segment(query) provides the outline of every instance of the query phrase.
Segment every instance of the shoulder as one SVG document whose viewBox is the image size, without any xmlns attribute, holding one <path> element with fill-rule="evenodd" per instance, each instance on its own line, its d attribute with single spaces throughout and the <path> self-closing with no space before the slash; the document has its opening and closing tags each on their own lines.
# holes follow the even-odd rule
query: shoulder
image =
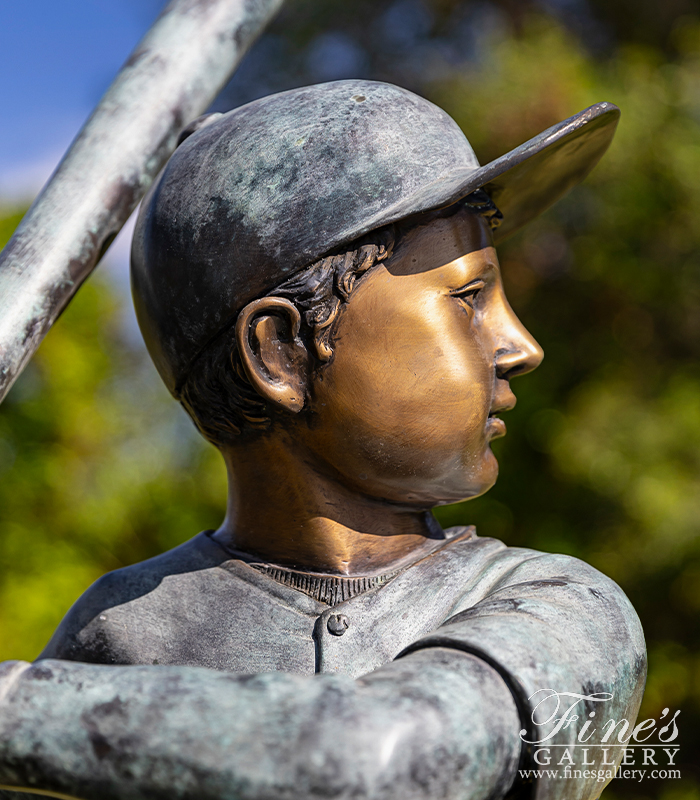
<svg viewBox="0 0 700 800">
<path fill-rule="evenodd" d="M 574 556 L 539 551 L 528 548 L 509 546 L 494 538 L 477 536 L 473 529 L 451 528 L 446 531 L 447 544 L 458 560 L 478 565 L 482 577 L 490 579 L 495 587 L 517 580 L 517 582 L 536 580 L 549 581 L 553 586 L 558 582 L 567 581 L 599 584 L 622 591 L 611 579 L 589 564 Z M 462 531 L 469 532 L 470 536 L 459 535 Z"/>
<path fill-rule="evenodd" d="M 186 607 L 201 590 L 203 584 L 215 579 L 213 573 L 229 557 L 204 532 L 180 546 L 151 559 L 105 574 L 88 589 L 69 610 L 39 658 L 55 658 L 96 663 L 128 663 L 143 662 L 133 651 L 137 637 L 140 649 L 144 648 L 143 627 L 157 635 L 163 628 L 167 617 L 177 616 L 177 607 Z"/>
<path fill-rule="evenodd" d="M 641 634 L 638 618 L 623 590 L 615 581 L 596 568 L 574 556 L 536 551 L 528 548 L 510 547 L 495 539 L 473 536 L 470 540 L 456 543 L 455 554 L 457 559 L 471 566 L 472 589 L 465 598 L 461 611 L 487 601 L 491 609 L 501 604 L 518 601 L 522 607 L 546 604 L 552 607 L 594 610 L 599 622 L 607 618 L 624 619 L 626 625 Z"/>
<path fill-rule="evenodd" d="M 486 621 L 511 615 L 538 619 L 554 628 L 586 629 L 584 638 L 589 641 L 606 636 L 610 643 L 626 641 L 634 652 L 645 653 L 643 632 L 637 614 L 623 590 L 612 578 L 577 557 L 516 547 L 509 547 L 494 539 L 475 537 L 463 547 L 461 557 L 466 560 L 473 558 L 478 564 L 472 591 L 466 593 L 457 611 L 460 618 Z M 470 556 L 470 546 L 475 548 Z"/>
</svg>

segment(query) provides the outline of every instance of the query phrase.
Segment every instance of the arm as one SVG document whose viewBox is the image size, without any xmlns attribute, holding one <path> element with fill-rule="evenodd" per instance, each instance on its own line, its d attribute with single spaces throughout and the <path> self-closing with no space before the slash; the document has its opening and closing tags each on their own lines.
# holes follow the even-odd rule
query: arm
<svg viewBox="0 0 700 800">
<path fill-rule="evenodd" d="M 512 690 L 525 725 L 525 768 L 558 767 L 560 774 L 567 765 L 590 773 L 575 780 L 542 776 L 536 780 L 537 800 L 586 800 L 597 797 L 612 777 L 625 749 L 619 745 L 630 736 L 640 706 L 646 675 L 646 651 L 641 625 L 628 599 L 614 582 L 584 562 L 568 556 L 523 552 L 529 556 L 501 574 L 494 563 L 493 572 L 499 576 L 481 601 L 448 620 L 438 630 L 403 651 L 413 655 L 425 648 L 452 648 L 477 655 L 498 670 Z M 605 738 L 611 719 L 620 725 Z M 622 738 L 618 738 L 625 719 L 628 724 Z M 507 559 L 516 551 L 503 552 Z M 611 745 L 605 755 L 602 747 Z"/>
<path fill-rule="evenodd" d="M 296 676 L 279 673 L 243 677 L 194 667 L 115 667 L 46 660 L 33 666 L 11 661 L 0 667 L 0 786 L 32 787 L 92 800 L 135 800 L 167 796 L 193 800 L 324 797 L 478 800 L 503 797 L 513 781 L 520 752 L 519 719 L 511 694 L 498 672 L 478 658 L 452 649 L 433 648 L 407 656 L 355 681 L 339 675 Z"/>
</svg>

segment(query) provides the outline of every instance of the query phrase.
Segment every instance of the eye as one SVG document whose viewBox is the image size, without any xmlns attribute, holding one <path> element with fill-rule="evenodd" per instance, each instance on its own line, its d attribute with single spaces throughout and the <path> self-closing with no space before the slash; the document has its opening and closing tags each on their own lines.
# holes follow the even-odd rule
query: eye
<svg viewBox="0 0 700 800">
<path fill-rule="evenodd" d="M 485 287 L 486 283 L 482 280 L 475 280 L 464 287 L 450 292 L 450 295 L 456 297 L 465 305 L 472 309 L 474 309 L 477 298 L 480 293 Z"/>
</svg>

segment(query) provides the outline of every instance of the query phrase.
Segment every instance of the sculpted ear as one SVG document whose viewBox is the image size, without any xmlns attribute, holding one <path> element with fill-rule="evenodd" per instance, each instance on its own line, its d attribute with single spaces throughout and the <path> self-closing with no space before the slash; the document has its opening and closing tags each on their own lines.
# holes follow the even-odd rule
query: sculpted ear
<svg viewBox="0 0 700 800">
<path fill-rule="evenodd" d="M 235 334 L 243 368 L 250 383 L 264 399 L 295 413 L 302 410 L 306 401 L 309 358 L 306 348 L 298 336 L 301 322 L 299 312 L 289 300 L 276 297 L 265 297 L 252 302 L 241 311 L 237 320 Z"/>
</svg>

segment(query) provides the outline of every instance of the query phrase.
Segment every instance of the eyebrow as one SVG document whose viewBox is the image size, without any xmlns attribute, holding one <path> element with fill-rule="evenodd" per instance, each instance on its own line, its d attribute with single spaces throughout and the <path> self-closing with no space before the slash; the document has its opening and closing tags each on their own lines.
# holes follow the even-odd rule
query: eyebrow
<svg viewBox="0 0 700 800">
<path fill-rule="evenodd" d="M 457 293 L 467 289 L 476 283 L 483 282 L 485 277 L 490 273 L 492 274 L 497 272 L 497 265 L 490 261 L 481 266 L 478 276 L 471 279 L 465 283 L 454 289 L 450 289 L 450 293 Z"/>
</svg>

